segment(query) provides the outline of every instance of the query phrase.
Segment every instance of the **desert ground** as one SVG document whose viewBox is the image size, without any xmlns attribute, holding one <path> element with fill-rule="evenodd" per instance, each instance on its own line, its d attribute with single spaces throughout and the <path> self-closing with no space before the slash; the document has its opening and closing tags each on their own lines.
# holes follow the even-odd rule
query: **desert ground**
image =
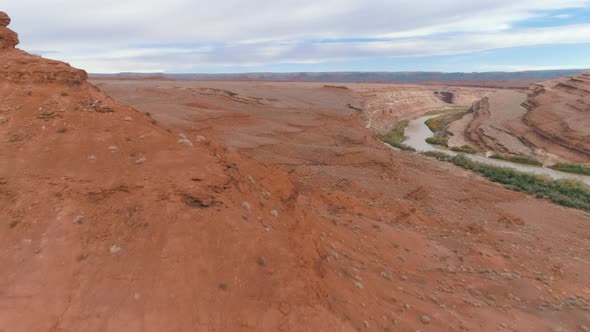
<svg viewBox="0 0 590 332">
<path fill-rule="evenodd" d="M 455 166 L 384 145 L 375 134 L 386 132 L 400 120 L 416 118 L 429 111 L 444 108 L 466 108 L 497 91 L 493 88 L 423 85 L 298 83 L 99 79 L 87 81 L 85 71 L 19 51 L 10 29 L 0 27 L 0 73 L 0 259 L 0 331 L 564 331 L 588 331 L 590 324 L 590 214 L 505 188 Z"/>
</svg>

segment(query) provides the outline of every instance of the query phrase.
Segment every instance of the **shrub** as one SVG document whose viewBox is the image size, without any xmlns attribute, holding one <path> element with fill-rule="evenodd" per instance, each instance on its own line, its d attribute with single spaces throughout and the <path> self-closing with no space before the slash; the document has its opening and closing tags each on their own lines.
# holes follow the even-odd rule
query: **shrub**
<svg viewBox="0 0 590 332">
<path fill-rule="evenodd" d="M 539 161 L 532 157 L 521 155 L 507 155 L 495 154 L 491 156 L 491 158 L 508 161 L 516 163 L 531 165 L 538 166 L 543 166 L 543 164 Z"/>
<path fill-rule="evenodd" d="M 457 120 L 463 116 L 469 110 L 461 109 L 457 109 L 453 110 L 443 111 L 439 113 L 435 112 L 430 112 L 433 113 L 428 115 L 433 115 L 442 114 L 442 115 L 429 119 L 425 123 L 434 134 L 441 132 L 451 123 Z"/>
<path fill-rule="evenodd" d="M 578 174 L 585 175 L 590 175 L 590 166 L 585 165 L 581 164 L 559 163 L 556 164 L 550 167 L 551 168 L 559 171 Z"/>
<path fill-rule="evenodd" d="M 425 114 L 425 115 L 429 116 L 438 115 L 442 115 L 455 114 L 453 115 L 464 113 L 468 111 L 468 109 L 464 109 L 462 108 L 460 109 L 453 109 L 435 110 L 431 111 Z"/>
<path fill-rule="evenodd" d="M 479 152 L 479 149 L 473 146 L 469 145 L 464 145 L 460 147 L 452 147 L 451 150 L 457 152 L 462 153 L 475 154 Z"/>
<path fill-rule="evenodd" d="M 438 145 L 446 147 L 448 147 L 448 140 L 447 138 L 439 137 L 430 137 L 425 140 L 425 141 L 430 144 L 434 145 Z"/>
<path fill-rule="evenodd" d="M 402 143 L 407 137 L 404 135 L 405 129 L 408 125 L 410 121 L 404 120 L 394 126 L 394 127 L 389 133 L 384 135 L 380 135 L 379 138 L 384 142 L 392 146 L 405 151 L 415 151 L 415 149 Z"/>
</svg>

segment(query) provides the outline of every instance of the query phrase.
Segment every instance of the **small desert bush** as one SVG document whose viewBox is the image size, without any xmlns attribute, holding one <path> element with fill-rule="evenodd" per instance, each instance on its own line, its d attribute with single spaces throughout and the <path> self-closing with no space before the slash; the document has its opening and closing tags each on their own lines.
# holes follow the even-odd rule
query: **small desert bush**
<svg viewBox="0 0 590 332">
<path fill-rule="evenodd" d="M 445 146 L 443 147 L 448 147 L 448 140 L 447 138 L 439 137 L 430 137 L 425 140 L 425 141 L 430 144 L 434 145 Z"/>
<path fill-rule="evenodd" d="M 380 135 L 379 138 L 384 142 L 392 146 L 405 151 L 415 151 L 415 149 L 402 143 L 407 137 L 404 134 L 405 130 L 409 123 L 407 120 L 403 120 L 394 126 L 394 127 L 389 133 L 384 135 Z"/>
<path fill-rule="evenodd" d="M 454 115 L 464 113 L 468 111 L 468 109 L 461 108 L 459 109 L 452 109 L 434 110 L 429 112 L 424 115 L 430 116 L 437 115 L 447 115 L 452 114 Z"/>
<path fill-rule="evenodd" d="M 536 166 L 542 166 L 543 164 L 539 161 L 534 158 L 529 156 L 519 155 L 507 155 L 495 154 L 491 156 L 491 158 L 508 161 L 521 164 L 524 164 Z"/>
<path fill-rule="evenodd" d="M 455 152 L 462 153 L 475 154 L 479 152 L 479 148 L 478 150 L 476 147 L 469 145 L 464 145 L 460 147 L 452 147 L 451 150 Z"/>
<path fill-rule="evenodd" d="M 585 165 L 581 164 L 559 163 L 556 164 L 550 167 L 551 168 L 559 171 L 578 174 L 585 175 L 590 175 L 590 166 Z"/>
<path fill-rule="evenodd" d="M 457 109 L 455 110 L 442 111 L 442 113 L 428 114 L 431 115 L 441 114 L 442 115 L 432 118 L 428 119 L 425 123 L 434 134 L 441 132 L 451 123 L 461 118 L 463 114 L 468 112 L 468 110 L 462 109 Z"/>
</svg>

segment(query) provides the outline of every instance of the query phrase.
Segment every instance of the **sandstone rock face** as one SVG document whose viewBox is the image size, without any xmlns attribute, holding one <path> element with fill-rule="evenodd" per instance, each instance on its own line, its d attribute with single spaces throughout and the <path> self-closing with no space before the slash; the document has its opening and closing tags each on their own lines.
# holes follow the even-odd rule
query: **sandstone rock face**
<svg viewBox="0 0 590 332">
<path fill-rule="evenodd" d="M 492 93 L 493 89 L 467 87 L 463 88 L 448 88 L 432 86 L 408 85 L 401 85 L 361 85 L 355 88 L 363 97 L 363 114 L 366 119 L 366 127 L 379 134 L 389 132 L 393 126 L 401 120 L 420 116 L 429 111 L 456 108 L 468 108 L 476 101 Z"/>
<path fill-rule="evenodd" d="M 11 21 L 10 17 L 4 12 L 0 11 L 0 26 L 1 26 L 5 27 L 9 25 Z"/>
<path fill-rule="evenodd" d="M 496 152 L 528 155 L 533 156 L 549 164 L 561 161 L 586 163 L 590 162 L 590 73 L 584 73 L 576 76 L 564 78 L 538 83 L 531 85 L 527 95 L 518 91 L 499 91 L 475 103 L 472 109 L 472 118 L 464 128 L 464 138 L 471 143 Z"/>
<path fill-rule="evenodd" d="M 4 12 L 0 12 L 0 65 L 0 79 L 5 79 L 12 82 L 28 82 L 41 83 L 62 82 L 71 85 L 80 84 L 88 79 L 85 71 L 73 68 L 66 63 L 44 59 L 40 57 L 31 55 L 15 48 L 19 41 L 17 33 L 6 27 L 11 21 L 8 15 Z"/>
<path fill-rule="evenodd" d="M 10 24 L 11 20 L 9 16 L 5 12 L 0 12 L 0 49 L 7 49 L 14 48 L 19 42 L 18 35 L 13 31 L 7 28 L 6 27 Z"/>
<path fill-rule="evenodd" d="M 13 31 L 5 27 L 1 26 L 0 27 L 0 49 L 9 49 L 14 48 L 17 44 L 18 46 L 19 42 L 18 35 Z"/>
<path fill-rule="evenodd" d="M 578 160 L 585 162 L 590 161 L 590 71 L 576 76 L 542 83 L 531 87 L 528 100 L 524 105 L 529 111 L 524 118 L 524 122 L 531 128 L 536 136 L 541 137 L 535 141 L 544 140 L 565 150 L 570 154 L 576 155 Z M 532 134 L 527 136 L 532 142 L 535 138 Z"/>
</svg>

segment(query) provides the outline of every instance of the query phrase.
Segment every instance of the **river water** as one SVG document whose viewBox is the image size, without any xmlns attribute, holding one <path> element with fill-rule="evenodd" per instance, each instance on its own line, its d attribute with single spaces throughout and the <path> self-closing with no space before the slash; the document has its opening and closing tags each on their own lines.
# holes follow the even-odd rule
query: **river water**
<svg viewBox="0 0 590 332">
<path fill-rule="evenodd" d="M 590 185 L 590 176 L 581 175 L 557 171 L 549 168 L 520 164 L 507 161 L 490 158 L 478 155 L 465 154 L 466 157 L 474 161 L 495 166 L 505 167 L 532 174 L 549 176 L 554 179 L 575 179 Z M 405 135 L 407 138 L 403 143 L 414 148 L 419 152 L 435 151 L 454 156 L 458 153 L 426 143 L 425 139 L 434 135 L 425 123 L 429 119 L 439 115 L 433 116 L 425 116 L 414 120 L 410 122 L 405 131 Z"/>
</svg>

